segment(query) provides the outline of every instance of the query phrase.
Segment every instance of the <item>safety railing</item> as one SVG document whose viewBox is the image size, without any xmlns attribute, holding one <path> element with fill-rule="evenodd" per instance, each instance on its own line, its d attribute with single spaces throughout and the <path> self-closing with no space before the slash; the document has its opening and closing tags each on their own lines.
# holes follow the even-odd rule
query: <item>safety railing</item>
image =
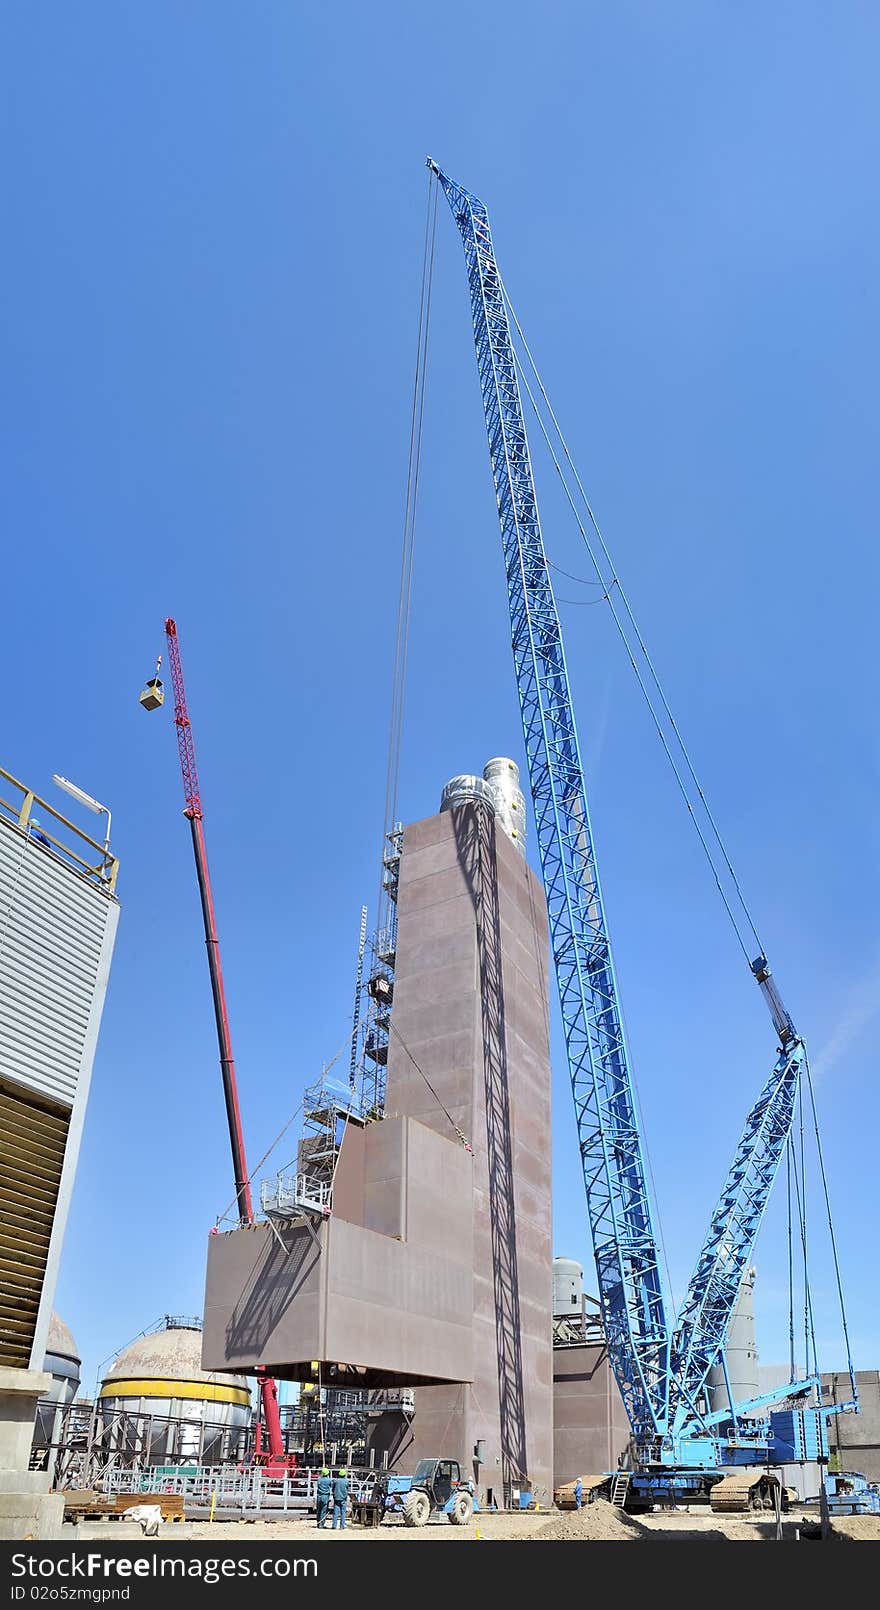
<svg viewBox="0 0 880 1610">
<path fill-rule="evenodd" d="M 214 1512 L 231 1511 L 244 1514 L 265 1510 L 304 1511 L 314 1507 L 316 1486 L 322 1467 L 299 1470 L 284 1477 L 269 1477 L 256 1466 L 242 1470 L 237 1467 L 198 1467 L 188 1471 L 171 1472 L 160 1466 L 133 1469 L 115 1469 L 107 1472 L 100 1485 L 106 1493 L 180 1494 L 188 1509 L 214 1508 Z M 349 1495 L 356 1500 L 372 1492 L 377 1476 L 376 1469 L 348 1469 Z M 333 1467 L 331 1473 L 336 1475 L 338 1467 Z"/>
<path fill-rule="evenodd" d="M 261 1183 L 260 1198 L 262 1212 L 270 1217 L 289 1218 L 305 1212 L 312 1212 L 327 1216 L 331 1210 L 331 1185 L 311 1175 L 301 1173 L 294 1175 L 279 1174 L 274 1181 L 266 1180 Z"/>
<path fill-rule="evenodd" d="M 412 1389 L 402 1388 L 376 1389 L 370 1393 L 367 1413 L 371 1415 L 392 1412 L 398 1412 L 411 1417 L 415 1412 L 415 1395 Z"/>
<path fill-rule="evenodd" d="M 0 817 L 12 822 L 28 839 L 56 857 L 78 874 L 97 884 L 109 895 L 115 892 L 119 864 L 108 848 L 86 834 L 53 806 L 0 766 Z M 46 815 L 52 819 L 51 825 L 45 821 Z M 12 798 L 4 797 L 8 792 Z"/>
</svg>

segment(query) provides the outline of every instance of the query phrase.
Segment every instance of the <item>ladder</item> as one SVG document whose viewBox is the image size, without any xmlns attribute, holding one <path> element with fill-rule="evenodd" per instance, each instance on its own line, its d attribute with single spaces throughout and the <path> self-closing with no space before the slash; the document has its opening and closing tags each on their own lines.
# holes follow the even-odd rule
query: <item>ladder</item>
<svg viewBox="0 0 880 1610">
<path fill-rule="evenodd" d="M 619 1472 L 613 1478 L 610 1495 L 610 1501 L 613 1506 L 624 1510 L 631 1478 L 629 1472 Z"/>
</svg>

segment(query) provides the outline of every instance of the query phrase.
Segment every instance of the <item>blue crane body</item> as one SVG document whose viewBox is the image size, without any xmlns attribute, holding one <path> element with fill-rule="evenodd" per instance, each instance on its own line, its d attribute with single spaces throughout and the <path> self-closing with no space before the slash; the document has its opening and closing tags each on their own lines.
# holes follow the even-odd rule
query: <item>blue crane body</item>
<svg viewBox="0 0 880 1610">
<path fill-rule="evenodd" d="M 476 353 L 507 577 L 513 652 L 528 767 L 607 1349 L 632 1430 L 634 1478 L 646 1494 L 699 1489 L 708 1469 L 825 1457 L 828 1410 L 807 1405 L 820 1383 L 815 1375 L 711 1414 L 705 1390 L 710 1369 L 725 1365 L 727 1330 L 772 1186 L 789 1137 L 805 1056 L 803 1043 L 783 1005 L 763 954 L 751 964 L 780 1041 L 774 1069 L 749 1114 L 680 1312 L 673 1322 L 663 1285 L 630 1066 L 600 882 L 561 628 L 544 546 L 505 294 L 497 266 L 486 207 L 428 160 L 428 165 L 444 190 L 464 245 Z"/>
</svg>

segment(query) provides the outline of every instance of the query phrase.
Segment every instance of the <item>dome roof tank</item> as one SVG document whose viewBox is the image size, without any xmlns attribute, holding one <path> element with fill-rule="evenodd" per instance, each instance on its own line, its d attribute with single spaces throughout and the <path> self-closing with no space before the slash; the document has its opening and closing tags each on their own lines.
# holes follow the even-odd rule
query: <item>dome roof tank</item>
<svg viewBox="0 0 880 1610">
<path fill-rule="evenodd" d="M 166 1316 L 163 1326 L 134 1341 L 120 1352 L 104 1376 L 100 1390 L 101 1406 L 109 1414 L 124 1409 L 128 1415 L 179 1423 L 180 1429 L 176 1444 L 180 1457 L 199 1456 L 204 1463 L 215 1462 L 222 1443 L 249 1424 L 251 1408 L 250 1390 L 246 1376 L 229 1372 L 207 1371 L 201 1367 L 201 1324 L 198 1320 Z M 210 1428 L 210 1436 L 198 1428 Z"/>
</svg>

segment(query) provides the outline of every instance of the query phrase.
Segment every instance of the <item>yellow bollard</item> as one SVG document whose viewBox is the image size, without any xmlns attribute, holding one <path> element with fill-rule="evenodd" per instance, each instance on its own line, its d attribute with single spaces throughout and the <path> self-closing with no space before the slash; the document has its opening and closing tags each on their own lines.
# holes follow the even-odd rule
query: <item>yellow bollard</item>
<svg viewBox="0 0 880 1610">
<path fill-rule="evenodd" d="M 479 1526 L 475 1531 L 475 1540 L 481 1540 L 482 1536 Z"/>
<path fill-rule="evenodd" d="M 209 1517 L 209 1521 L 212 1523 L 214 1519 L 214 1514 L 216 1502 L 216 1489 L 212 1491 Z"/>
</svg>

